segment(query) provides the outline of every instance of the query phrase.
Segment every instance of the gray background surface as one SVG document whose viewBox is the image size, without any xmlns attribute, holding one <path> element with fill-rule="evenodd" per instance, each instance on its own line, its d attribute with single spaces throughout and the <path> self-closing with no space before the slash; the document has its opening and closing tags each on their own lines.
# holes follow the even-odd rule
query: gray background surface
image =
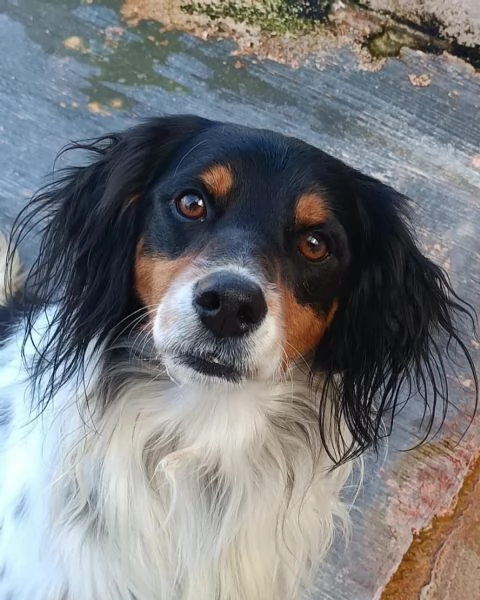
<svg viewBox="0 0 480 600">
<path fill-rule="evenodd" d="M 113 0 L 93 4 L 70 1 L 24 0 L 0 0 L 0 223 L 6 230 L 28 197 L 49 176 L 56 153 L 66 142 L 124 128 L 146 115 L 187 112 L 269 128 L 303 138 L 368 173 L 379 178 L 412 197 L 418 236 L 426 251 L 447 268 L 455 284 L 469 301 L 479 308 L 480 272 L 480 79 L 460 63 L 447 59 L 408 52 L 376 72 L 361 71 L 353 54 L 344 47 L 325 57 L 323 70 L 296 68 L 242 58 L 240 69 L 229 42 L 209 43 L 178 33 L 161 33 L 158 24 L 148 23 L 129 29 L 119 16 L 120 3 Z M 405 455 L 396 449 L 405 447 L 419 419 L 415 405 L 404 415 L 391 442 L 388 457 L 368 457 L 365 480 L 352 511 L 355 530 L 347 549 L 339 539 L 319 577 L 318 599 L 343 600 L 371 600 L 378 596 L 411 540 L 413 530 L 425 526 L 434 514 L 444 510 L 458 489 L 475 448 L 479 429 L 478 422 L 455 449 L 452 445 L 466 421 L 461 412 L 472 403 L 471 382 L 451 380 L 459 411 L 451 413 L 445 435 L 425 448 Z M 426 87 L 414 87 L 408 77 L 412 74 L 429 74 L 432 82 Z M 22 249 L 26 263 L 32 258 L 36 246 L 32 238 Z"/>
</svg>

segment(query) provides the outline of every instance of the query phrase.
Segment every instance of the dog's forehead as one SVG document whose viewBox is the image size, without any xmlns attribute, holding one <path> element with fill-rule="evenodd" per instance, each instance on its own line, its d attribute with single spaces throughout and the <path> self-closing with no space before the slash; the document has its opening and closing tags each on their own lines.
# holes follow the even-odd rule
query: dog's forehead
<svg viewBox="0 0 480 600">
<path fill-rule="evenodd" d="M 192 154 L 202 155 L 209 150 L 227 156 L 235 156 L 249 160 L 248 156 L 254 155 L 258 158 L 262 158 L 270 162 L 278 164 L 278 160 L 283 161 L 284 155 L 289 152 L 302 150 L 315 152 L 317 149 L 303 141 L 296 138 L 288 137 L 279 133 L 269 130 L 256 129 L 232 124 L 218 124 L 200 132 L 189 140 Z"/>
<path fill-rule="evenodd" d="M 210 129 L 189 140 L 173 162 L 172 171 L 177 179 L 191 178 L 201 182 L 215 199 L 234 198 L 238 204 L 255 202 L 257 208 L 263 205 L 270 206 L 274 205 L 290 212 L 305 195 L 309 195 L 308 205 L 311 213 L 315 203 L 322 204 L 321 195 L 322 184 L 319 178 L 317 165 L 320 161 L 320 151 L 302 141 L 269 131 L 251 129 L 239 126 L 225 125 Z"/>
</svg>

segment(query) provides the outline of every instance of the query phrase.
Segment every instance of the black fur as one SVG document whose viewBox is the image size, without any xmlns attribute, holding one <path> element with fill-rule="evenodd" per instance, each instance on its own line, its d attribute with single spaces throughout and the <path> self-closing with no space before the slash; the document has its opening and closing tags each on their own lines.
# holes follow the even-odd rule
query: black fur
<svg viewBox="0 0 480 600">
<path fill-rule="evenodd" d="M 377 445 L 382 436 L 382 419 L 387 419 L 387 434 L 401 403 L 400 390 L 409 397 L 417 392 L 425 403 L 426 433 L 430 432 L 439 413 L 441 421 L 449 402 L 445 361 L 455 344 L 470 365 L 478 397 L 478 381 L 472 358 L 455 327 L 473 312 L 454 292 L 445 273 L 418 250 L 408 223 L 406 199 L 392 189 L 300 141 L 267 132 L 212 122 L 188 115 L 150 120 L 128 131 L 69 147 L 90 151 L 93 161 L 85 166 L 69 169 L 54 183 L 39 192 L 14 225 L 12 250 L 32 228 L 40 227 L 43 233 L 39 255 L 26 281 L 34 296 L 28 316 L 30 327 L 38 310 L 58 301 L 60 309 L 50 330 L 54 332 L 36 363 L 35 380 L 52 367 L 49 393 L 38 402 L 46 402 L 66 379 L 83 370 L 87 345 L 95 338 L 100 345 L 112 338 L 140 305 L 133 286 L 133 263 L 138 240 L 144 235 L 150 251 L 178 257 L 187 246 L 205 247 L 212 239 L 217 253 L 260 255 L 266 272 L 273 272 L 272 264 L 281 265 L 283 278 L 292 288 L 299 301 L 321 312 L 339 300 L 339 310 L 315 353 L 313 370 L 327 375 L 320 394 L 336 398 L 336 413 L 332 422 L 338 437 L 340 417 L 345 418 L 354 440 L 346 445 L 342 461 Z M 227 157 L 241 183 L 241 202 L 232 202 L 231 214 L 225 216 L 217 206 L 214 220 L 206 221 L 202 237 L 189 225 L 172 220 L 168 198 L 178 190 L 195 184 L 194 171 Z M 296 232 L 286 231 L 294 199 L 302 192 L 322 193 L 336 219 L 324 231 L 333 249 L 331 260 L 315 268 L 299 258 L 288 245 Z M 319 418 L 322 432 L 333 433 L 321 407 Z"/>
<path fill-rule="evenodd" d="M 475 397 L 472 416 L 478 406 L 478 384 L 476 369 L 470 353 L 457 328 L 463 324 L 475 330 L 475 311 L 455 293 L 445 272 L 420 252 L 416 244 L 408 220 L 406 199 L 390 187 L 360 173 L 348 170 L 351 199 L 356 203 L 359 219 L 356 226 L 358 239 L 355 255 L 353 290 L 343 302 L 317 353 L 316 364 L 330 374 L 322 391 L 325 396 L 332 393 L 339 399 L 335 422 L 343 415 L 355 438 L 355 445 L 350 448 L 347 456 L 360 453 L 371 445 L 376 446 L 381 438 L 391 435 L 394 418 L 412 395 L 418 394 L 424 403 L 423 441 L 428 437 L 436 423 L 441 424 L 445 418 L 449 404 L 449 385 L 447 379 L 447 365 L 458 351 L 465 356 L 475 384 Z M 334 373 L 342 373 L 340 380 L 334 377 Z M 322 431 L 326 431 L 327 423 L 322 423 Z M 401 402 L 401 392 L 407 395 Z"/>
<path fill-rule="evenodd" d="M 0 306 L 0 346 L 4 343 L 20 324 L 25 315 L 31 308 L 31 303 L 26 304 L 23 293 L 12 295 L 11 291 L 7 288 L 7 292 L 9 296 L 8 304 L 5 306 Z M 8 274 L 9 269 L 7 268 L 6 278 Z"/>
<path fill-rule="evenodd" d="M 154 119 L 125 133 L 104 136 L 95 140 L 74 143 L 60 153 L 75 149 L 85 150 L 93 156 L 93 162 L 86 166 L 65 169 L 57 181 L 40 190 L 14 223 L 10 250 L 11 254 L 31 228 L 43 233 L 38 257 L 27 276 L 25 284 L 33 300 L 28 315 L 28 338 L 38 311 L 58 302 L 59 310 L 49 328 L 56 331 L 38 357 L 33 375 L 34 395 L 36 390 L 35 384 L 48 368 L 51 374 L 47 396 L 38 398 L 39 403 L 47 402 L 58 387 L 82 370 L 87 346 L 96 335 L 99 346 L 115 332 L 116 327 L 134 307 L 132 279 L 133 275 L 133 258 L 143 219 L 142 204 L 135 202 L 135 197 L 148 189 L 153 179 L 166 168 L 174 153 L 206 123 L 196 116 L 179 119 Z"/>
<path fill-rule="evenodd" d="M 15 322 L 15 317 L 10 307 L 8 306 L 0 306 L 0 344 L 10 335 L 13 329 Z"/>
</svg>

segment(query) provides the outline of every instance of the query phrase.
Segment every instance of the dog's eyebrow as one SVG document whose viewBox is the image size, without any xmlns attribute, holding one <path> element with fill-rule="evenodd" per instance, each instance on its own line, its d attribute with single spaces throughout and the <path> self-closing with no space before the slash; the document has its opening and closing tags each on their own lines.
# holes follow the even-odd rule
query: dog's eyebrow
<svg viewBox="0 0 480 600">
<path fill-rule="evenodd" d="M 176 175 L 181 165 L 186 158 L 195 150 L 200 146 L 208 142 L 206 140 L 202 140 L 196 144 L 188 150 L 186 152 L 179 161 L 175 168 L 174 173 L 174 175 Z"/>
<path fill-rule="evenodd" d="M 233 187 L 233 176 L 231 168 L 228 164 L 215 164 L 208 167 L 200 174 L 199 178 L 206 187 L 208 192 L 212 195 L 215 200 L 223 200 L 231 190 Z"/>
<path fill-rule="evenodd" d="M 331 217 L 331 213 L 324 199 L 316 193 L 307 193 L 300 196 L 296 202 L 294 219 L 296 227 L 309 227 L 323 223 Z"/>
</svg>

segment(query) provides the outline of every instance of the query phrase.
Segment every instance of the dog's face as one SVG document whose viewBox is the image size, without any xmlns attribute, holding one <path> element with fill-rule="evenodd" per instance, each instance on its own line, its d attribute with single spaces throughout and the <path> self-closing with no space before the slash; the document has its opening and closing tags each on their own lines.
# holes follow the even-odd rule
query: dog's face
<svg viewBox="0 0 480 600">
<path fill-rule="evenodd" d="M 382 438 L 382 418 L 388 414 L 387 434 L 391 428 L 402 389 L 417 391 L 425 403 L 427 432 L 448 403 L 448 383 L 444 357 L 457 345 L 464 354 L 476 380 L 474 363 L 456 328 L 456 317 L 469 314 L 469 308 L 456 296 L 444 272 L 419 251 L 406 218 L 407 200 L 389 187 L 309 145 L 275 133 L 184 116 L 150 120 L 125 132 L 74 146 L 94 153 L 90 165 L 72 169 L 33 200 L 18 220 L 13 239 L 20 241 L 33 223 L 47 219 L 39 255 L 27 280 L 39 302 L 32 304 L 32 312 L 56 300 L 57 311 L 44 352 L 38 358 L 36 374 L 42 379 L 47 373 L 51 386 L 42 401 L 84 368 L 87 351 L 91 344 L 108 349 L 122 341 L 126 347 L 137 334 L 150 337 L 155 358 L 159 357 L 174 382 L 206 385 L 241 385 L 245 380 L 281 378 L 293 363 L 303 363 L 318 392 L 319 422 L 322 439 L 330 438 L 346 423 L 353 439 L 344 456 L 359 452 Z"/>
<path fill-rule="evenodd" d="M 166 170 L 154 181 L 142 201 L 151 207 L 137 250 L 135 264 L 135 289 L 143 305 L 148 308 L 155 345 L 171 376 L 178 381 L 241 381 L 246 378 L 269 378 L 283 372 L 291 362 L 300 360 L 316 348 L 334 316 L 348 277 L 350 251 L 347 232 L 337 216 L 348 204 L 328 184 L 328 165 L 322 165 L 323 154 L 306 144 L 277 135 L 233 126 L 215 126 L 188 140 Z"/>
</svg>

